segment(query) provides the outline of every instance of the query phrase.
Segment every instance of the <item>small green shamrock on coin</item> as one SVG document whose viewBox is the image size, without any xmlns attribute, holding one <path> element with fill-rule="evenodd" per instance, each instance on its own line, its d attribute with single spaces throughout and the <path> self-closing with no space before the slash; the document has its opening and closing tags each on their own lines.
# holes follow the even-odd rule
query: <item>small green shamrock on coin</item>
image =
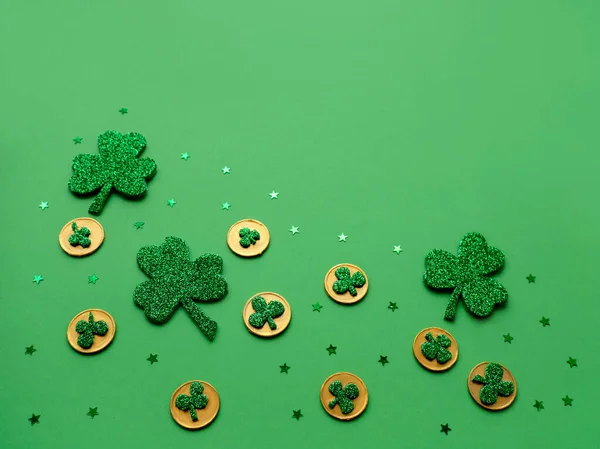
<svg viewBox="0 0 600 449">
<path fill-rule="evenodd" d="M 484 237 L 480 233 L 473 232 L 465 235 L 459 244 L 457 257 L 445 250 L 436 249 L 427 254 L 425 261 L 426 270 L 424 276 L 425 284 L 434 289 L 453 289 L 444 317 L 448 320 L 454 320 L 458 302 L 461 296 L 466 307 L 471 313 L 479 317 L 486 317 L 492 313 L 495 305 L 507 302 L 508 294 L 505 288 L 498 282 L 486 276 L 498 270 L 503 266 L 505 257 L 501 251 L 488 245 Z"/>
<path fill-rule="evenodd" d="M 349 291 L 352 296 L 356 296 L 357 292 L 356 288 L 359 288 L 364 286 L 366 282 L 366 279 L 362 272 L 358 271 L 351 275 L 349 268 L 345 267 L 340 267 L 334 272 L 338 280 L 335 281 L 333 285 L 333 290 L 339 294 L 343 294 Z"/>
<path fill-rule="evenodd" d="M 485 377 L 483 377 L 478 374 L 473 377 L 472 382 L 479 384 L 484 384 L 480 391 L 480 399 L 484 405 L 489 405 L 494 404 L 498 399 L 498 395 L 507 397 L 514 393 L 514 384 L 510 381 L 506 381 L 502 380 L 504 370 L 502 366 L 496 363 L 487 363 L 485 370 Z"/>
<path fill-rule="evenodd" d="M 247 248 L 256 243 L 256 241 L 260 239 L 260 235 L 258 231 L 254 230 L 250 230 L 249 228 L 245 227 L 240 229 L 239 233 L 240 239 L 240 244 L 242 247 Z"/>
<path fill-rule="evenodd" d="M 89 349 L 92 345 L 94 341 L 94 335 L 104 336 L 108 331 L 108 326 L 106 322 L 102 320 L 97 322 L 94 321 L 93 312 L 89 313 L 88 321 L 82 320 L 78 321 L 75 328 L 76 332 L 80 334 L 78 337 L 77 342 L 79 346 L 85 349 Z"/>
<path fill-rule="evenodd" d="M 435 358 L 441 365 L 452 359 L 452 353 L 447 348 L 451 346 L 451 341 L 449 337 L 443 334 L 439 334 L 436 338 L 429 331 L 425 336 L 426 340 L 428 340 L 421 345 L 421 350 L 423 354 L 428 360 L 433 361 Z"/>
<path fill-rule="evenodd" d="M 337 403 L 339 404 L 341 411 L 344 415 L 351 413 L 354 409 L 353 399 L 357 398 L 359 394 L 359 388 L 353 383 L 348 383 L 344 388 L 341 381 L 335 380 L 329 386 L 329 392 L 336 397 L 328 403 L 329 408 L 333 409 Z"/>
<path fill-rule="evenodd" d="M 85 248 L 89 247 L 91 243 L 89 236 L 91 235 L 91 231 L 85 227 L 79 228 L 74 220 L 71 225 L 73 233 L 68 240 L 71 246 L 81 246 Z"/>
<path fill-rule="evenodd" d="M 189 411 L 193 421 L 198 421 L 196 410 L 205 408 L 208 403 L 209 397 L 203 394 L 204 386 L 199 382 L 192 382 L 190 385 L 190 395 L 179 394 L 176 399 L 175 404 L 177 408 L 183 411 Z"/>
<path fill-rule="evenodd" d="M 248 320 L 251 325 L 256 328 L 262 328 L 267 321 L 271 330 L 275 330 L 277 326 L 274 319 L 280 316 L 284 313 L 285 309 L 284 305 L 280 302 L 276 300 L 272 300 L 267 304 L 264 298 L 260 296 L 256 296 L 252 300 L 251 304 L 255 312 L 249 316 Z"/>
</svg>

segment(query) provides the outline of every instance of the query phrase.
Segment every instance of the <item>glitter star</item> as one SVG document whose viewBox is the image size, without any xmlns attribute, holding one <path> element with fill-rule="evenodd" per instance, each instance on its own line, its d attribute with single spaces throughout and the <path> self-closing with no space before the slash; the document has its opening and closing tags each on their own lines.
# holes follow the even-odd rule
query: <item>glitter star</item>
<svg viewBox="0 0 600 449">
<path fill-rule="evenodd" d="M 225 166 L 225 167 L 221 169 L 224 175 L 225 174 L 230 174 L 230 170 L 231 170 L 229 167 Z"/>
<path fill-rule="evenodd" d="M 75 137 L 73 140 L 75 144 L 81 144 L 81 143 L 83 139 L 82 137 Z"/>
<path fill-rule="evenodd" d="M 331 345 L 327 348 L 325 349 L 328 351 L 329 355 L 336 354 L 337 347 L 330 344 Z"/>
<path fill-rule="evenodd" d="M 448 432 L 452 430 L 449 426 L 448 423 L 444 425 L 442 423 L 441 427 L 441 431 L 439 432 L 442 432 L 448 435 Z"/>
<path fill-rule="evenodd" d="M 397 309 L 398 309 L 397 303 L 395 302 L 389 302 L 389 304 L 387 308 L 393 311 L 393 312 Z"/>
<path fill-rule="evenodd" d="M 272 200 L 273 199 L 278 199 L 278 194 L 280 193 L 273 191 L 269 194 Z"/>
<path fill-rule="evenodd" d="M 320 310 L 321 310 L 323 306 L 318 302 L 314 304 L 312 304 L 313 310 L 314 311 L 320 312 Z"/>
<path fill-rule="evenodd" d="M 297 420 L 298 420 L 303 416 L 301 412 L 301 410 L 293 410 L 293 418 Z"/>
<path fill-rule="evenodd" d="M 514 337 L 511 336 L 509 332 L 508 334 L 504 335 L 503 334 L 504 340 L 504 342 L 506 342 L 510 344 L 512 344 L 512 340 L 514 340 Z"/>
<path fill-rule="evenodd" d="M 576 359 L 569 357 L 568 361 L 566 362 L 570 365 L 571 369 L 573 367 L 578 367 Z"/>
<path fill-rule="evenodd" d="M 32 427 L 35 424 L 39 424 L 39 417 L 40 419 L 41 415 L 36 415 L 32 413 L 32 417 L 27 419 L 31 422 Z"/>
<path fill-rule="evenodd" d="M 387 356 L 383 356 L 381 354 L 378 363 L 381 363 L 383 367 L 386 364 L 390 362 L 387 360 Z"/>
<path fill-rule="evenodd" d="M 226 202 L 222 204 L 222 210 L 229 210 L 231 206 L 228 202 Z"/>
<path fill-rule="evenodd" d="M 96 284 L 96 281 L 100 279 L 94 274 L 90 276 L 88 276 L 88 283 Z"/>
<path fill-rule="evenodd" d="M 122 107 L 123 108 L 119 109 L 119 112 L 123 115 L 128 113 L 128 108 Z"/>
<path fill-rule="evenodd" d="M 33 355 L 33 353 L 37 351 L 34 347 L 34 345 L 30 345 L 32 346 L 26 347 L 25 355 Z"/>
<path fill-rule="evenodd" d="M 393 253 L 394 251 L 398 256 L 403 250 L 400 245 L 394 245 L 393 249 Z"/>
<path fill-rule="evenodd" d="M 550 319 L 548 318 L 542 317 L 539 321 L 542 325 L 544 327 L 549 326 L 550 324 Z"/>
<path fill-rule="evenodd" d="M 99 415 L 99 413 L 97 411 L 98 407 L 92 408 L 90 406 L 88 413 L 86 415 L 91 417 L 93 419 L 94 417 Z"/>
<path fill-rule="evenodd" d="M 185 152 L 186 153 L 181 153 L 181 159 L 182 159 L 186 161 L 188 160 L 190 156 L 189 153 Z"/>
<path fill-rule="evenodd" d="M 34 282 L 35 282 L 39 285 L 42 280 L 43 282 L 44 278 L 41 276 L 43 275 L 35 275 L 33 281 Z"/>
<path fill-rule="evenodd" d="M 168 199 L 167 201 L 168 207 L 169 205 L 172 209 L 176 203 L 177 202 L 173 199 Z"/>
<path fill-rule="evenodd" d="M 279 366 L 280 368 L 280 373 L 285 373 L 286 375 L 291 367 L 284 363 L 284 365 Z"/>
<path fill-rule="evenodd" d="M 134 225 L 136 228 L 137 229 L 143 229 L 143 227 L 145 223 L 140 221 L 139 221 L 134 224 Z"/>
<path fill-rule="evenodd" d="M 573 398 L 569 398 L 569 396 L 567 395 L 561 400 L 564 402 L 564 406 L 572 406 Z"/>
<path fill-rule="evenodd" d="M 526 278 L 528 281 L 528 283 L 535 283 L 536 276 L 534 276 L 531 274 L 526 277 Z"/>
<path fill-rule="evenodd" d="M 151 364 L 151 365 L 158 362 L 157 355 L 158 354 L 154 354 L 150 353 L 149 357 L 146 360 L 150 362 Z"/>
<path fill-rule="evenodd" d="M 343 233 L 339 235 L 338 236 L 339 242 L 346 242 L 348 237 L 349 236 L 347 236 Z"/>
<path fill-rule="evenodd" d="M 299 233 L 299 227 L 294 226 L 292 225 L 291 229 L 288 230 L 294 235 L 298 233 Z"/>
<path fill-rule="evenodd" d="M 44 210 L 49 207 L 49 202 L 45 201 L 47 202 L 42 201 L 39 206 L 42 210 Z"/>
<path fill-rule="evenodd" d="M 537 409 L 538 412 L 544 409 L 543 402 L 544 401 L 541 401 L 535 400 L 535 404 L 532 406 Z"/>
</svg>

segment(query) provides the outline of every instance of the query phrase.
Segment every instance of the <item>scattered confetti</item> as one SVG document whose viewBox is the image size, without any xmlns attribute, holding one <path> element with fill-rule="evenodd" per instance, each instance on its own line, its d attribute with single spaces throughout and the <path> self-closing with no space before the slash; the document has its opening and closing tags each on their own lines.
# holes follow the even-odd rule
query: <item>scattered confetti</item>
<svg viewBox="0 0 600 449">
<path fill-rule="evenodd" d="M 222 210 L 229 210 L 231 206 L 228 202 L 226 202 L 222 204 Z"/>
<path fill-rule="evenodd" d="M 303 416 L 301 412 L 301 410 L 293 410 L 293 418 L 297 420 L 298 420 Z"/>
<path fill-rule="evenodd" d="M 393 247 L 393 252 L 394 252 L 398 255 L 404 250 L 401 248 L 402 247 L 398 245 Z"/>
<path fill-rule="evenodd" d="M 569 357 L 569 359 L 567 361 L 571 368 L 579 366 L 577 364 L 577 360 L 573 358 Z"/>
<path fill-rule="evenodd" d="M 75 137 L 73 140 L 75 144 L 81 144 L 83 139 L 82 137 Z"/>
<path fill-rule="evenodd" d="M 39 206 L 42 210 L 44 210 L 49 207 L 49 202 L 45 201 L 47 202 L 42 201 Z"/>
<path fill-rule="evenodd" d="M 452 430 L 453 429 L 449 428 L 449 424 L 447 422 L 444 426 L 442 423 L 440 432 L 446 433 L 444 434 L 448 435 L 448 432 Z"/>
<path fill-rule="evenodd" d="M 118 111 L 123 115 L 124 115 L 128 113 L 128 108 L 123 107 Z"/>
<path fill-rule="evenodd" d="M 43 275 L 35 275 L 33 279 L 33 283 L 34 282 L 39 285 L 42 280 L 43 282 L 44 278 L 41 276 Z"/>
<path fill-rule="evenodd" d="M 383 367 L 385 364 L 389 363 L 388 358 L 389 357 L 380 355 L 380 357 L 378 363 L 381 363 Z"/>
<path fill-rule="evenodd" d="M 94 417 L 99 415 L 99 413 L 97 411 L 98 407 L 92 408 L 90 406 L 88 413 L 86 415 L 91 417 L 93 419 Z"/>
<path fill-rule="evenodd" d="M 299 227 L 294 226 L 292 225 L 291 229 L 288 230 L 294 235 L 298 233 L 299 233 Z"/>
<path fill-rule="evenodd" d="M 273 191 L 269 194 L 272 200 L 273 199 L 278 199 L 278 194 L 280 193 Z"/>
<path fill-rule="evenodd" d="M 149 357 L 146 360 L 150 362 L 151 365 L 158 362 L 157 356 L 159 355 L 150 353 Z"/>
<path fill-rule="evenodd" d="M 338 236 L 339 242 L 346 242 L 346 239 L 349 237 L 347 236 L 343 233 L 339 235 Z"/>
<path fill-rule="evenodd" d="M 177 202 L 173 199 L 168 199 L 167 201 L 168 207 L 169 205 L 172 209 L 176 203 Z"/>
<path fill-rule="evenodd" d="M 320 312 L 320 310 L 324 307 L 318 302 L 314 304 L 312 304 L 313 310 L 314 311 Z"/>
<path fill-rule="evenodd" d="M 40 423 L 39 418 L 40 420 L 41 415 L 36 415 L 32 413 L 32 417 L 27 419 L 30 421 L 32 427 L 34 424 L 38 424 Z"/>
<path fill-rule="evenodd" d="M 225 166 L 225 167 L 221 169 L 224 175 L 225 174 L 230 174 L 230 170 L 231 170 L 229 167 Z"/>
<path fill-rule="evenodd" d="M 526 278 L 528 281 L 528 283 L 535 283 L 536 277 L 531 274 L 526 277 Z"/>
<path fill-rule="evenodd" d="M 90 276 L 88 276 L 88 283 L 96 284 L 97 280 L 99 280 L 99 278 L 94 274 Z"/>
<path fill-rule="evenodd" d="M 504 342 L 506 342 L 510 344 L 512 344 L 512 340 L 514 340 L 514 337 L 511 336 L 509 332 L 508 334 L 503 335 L 504 339 Z"/>
<path fill-rule="evenodd" d="M 279 366 L 280 368 L 280 373 L 285 373 L 286 375 L 291 367 L 284 363 L 284 365 Z"/>
<path fill-rule="evenodd" d="M 189 153 L 185 152 L 186 153 L 181 153 L 181 159 L 182 159 L 186 161 L 188 160 L 190 156 Z"/>
<path fill-rule="evenodd" d="M 134 224 L 134 225 L 136 228 L 137 229 L 143 229 L 143 227 L 145 223 L 140 221 L 139 221 Z"/>
<path fill-rule="evenodd" d="M 542 317 L 539 321 L 542 325 L 544 327 L 549 326 L 550 324 L 550 319 L 548 318 Z"/>
<path fill-rule="evenodd" d="M 30 345 L 32 346 L 26 347 L 25 355 L 33 355 L 33 353 L 37 351 L 34 347 L 34 345 Z"/>
<path fill-rule="evenodd" d="M 544 409 L 543 401 L 541 401 L 535 400 L 535 404 L 532 406 L 537 409 L 538 412 Z"/>
<path fill-rule="evenodd" d="M 337 354 L 336 349 L 337 351 L 337 347 L 330 344 L 331 345 L 327 348 L 325 349 L 328 351 L 329 355 L 336 354 Z"/>
<path fill-rule="evenodd" d="M 569 397 L 567 394 L 562 400 L 564 402 L 564 406 L 572 406 L 572 403 L 574 399 Z"/>
<path fill-rule="evenodd" d="M 398 309 L 397 303 L 395 302 L 389 302 L 389 304 L 387 308 L 394 312 L 394 311 Z"/>
</svg>

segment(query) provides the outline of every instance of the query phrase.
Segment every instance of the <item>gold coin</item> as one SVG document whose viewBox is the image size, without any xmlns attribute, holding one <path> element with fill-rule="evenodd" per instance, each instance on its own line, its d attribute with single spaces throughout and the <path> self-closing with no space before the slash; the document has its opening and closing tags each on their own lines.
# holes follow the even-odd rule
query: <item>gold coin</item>
<svg viewBox="0 0 600 449">
<path fill-rule="evenodd" d="M 508 369 L 501 365 L 503 369 L 503 375 L 502 380 L 512 382 L 514 386 L 514 391 L 511 395 L 506 397 L 499 395 L 497 401 L 493 404 L 487 405 L 482 402 L 480 398 L 480 391 L 484 385 L 476 383 L 472 381 L 473 377 L 478 374 L 485 378 L 485 368 L 491 362 L 481 362 L 472 369 L 467 380 L 469 391 L 472 397 L 480 406 L 489 410 L 493 410 L 495 411 L 504 409 L 510 406 L 515 400 L 517 393 L 517 384 L 515 379 Z"/>
<path fill-rule="evenodd" d="M 227 236 L 227 244 L 232 251 L 242 257 L 252 257 L 260 255 L 266 250 L 270 242 L 270 234 L 266 226 L 258 220 L 250 219 L 245 219 L 237 222 L 230 227 Z M 254 244 L 250 244 L 247 248 L 243 247 L 240 242 L 241 238 L 239 233 L 243 228 L 247 228 L 251 231 L 255 230 L 259 232 L 260 238 L 256 240 Z"/>
<path fill-rule="evenodd" d="M 342 304 L 352 304 L 358 302 L 366 296 L 368 288 L 368 278 L 365 272 L 355 265 L 346 263 L 343 263 L 335 266 L 329 270 L 325 278 L 324 285 L 325 283 L 325 289 L 328 295 L 335 301 Z M 365 284 L 361 287 L 356 287 L 356 296 L 351 295 L 350 290 L 340 295 L 333 290 L 333 283 L 338 280 L 335 271 L 341 267 L 346 267 L 349 269 L 351 277 L 355 272 L 359 271 L 363 274 L 366 280 Z"/>
<path fill-rule="evenodd" d="M 100 223 L 94 219 L 86 217 L 81 217 L 70 221 L 63 227 L 58 237 L 61 248 L 69 255 L 77 257 L 85 256 L 93 253 L 100 247 L 104 240 L 104 230 Z M 73 247 L 69 242 L 69 237 L 74 234 L 72 227 L 72 222 L 75 222 L 79 229 L 86 227 L 91 231 L 89 237 L 88 237 L 92 244 L 85 248 L 79 245 Z"/>
<path fill-rule="evenodd" d="M 276 293 L 270 292 L 263 292 L 254 295 L 247 301 L 244 307 L 242 316 L 244 323 L 250 332 L 258 336 L 265 337 L 273 337 L 279 334 L 285 330 L 291 321 L 291 308 L 288 302 L 283 297 Z M 284 311 L 282 315 L 273 319 L 277 328 L 271 329 L 269 324 L 265 321 L 264 325 L 260 328 L 255 327 L 249 323 L 249 318 L 255 311 L 252 306 L 252 299 L 257 296 L 260 296 L 264 298 L 267 304 L 273 300 L 276 300 L 282 303 L 284 307 Z"/>
<path fill-rule="evenodd" d="M 357 376 L 351 373 L 345 372 L 339 372 L 328 377 L 323 384 L 320 391 L 320 399 L 323 407 L 328 414 L 337 419 L 342 420 L 351 420 L 357 417 L 364 412 L 368 403 L 368 391 L 364 382 Z M 343 414 L 339 404 L 335 404 L 333 408 L 329 407 L 330 402 L 336 398 L 329 390 L 329 385 L 336 380 L 341 382 L 344 389 L 348 383 L 353 383 L 359 388 L 359 396 L 353 400 L 354 408 L 349 414 Z"/>
<path fill-rule="evenodd" d="M 418 333 L 414 340 L 413 347 L 413 352 L 415 357 L 420 364 L 427 369 L 433 371 L 444 371 L 449 369 L 456 363 L 458 356 L 458 346 L 456 341 L 450 333 L 443 329 L 436 327 L 432 327 L 424 329 Z M 451 345 L 447 349 L 452 355 L 451 359 L 445 363 L 439 363 L 437 359 L 432 360 L 428 360 L 423 353 L 420 346 L 427 341 L 425 336 L 430 331 L 435 338 L 440 334 L 446 335 L 451 341 Z"/>
<path fill-rule="evenodd" d="M 187 429 L 196 430 L 204 427 L 210 424 L 217 416 L 220 406 L 220 401 L 219 396 L 215 388 L 210 384 L 206 382 L 198 380 L 186 382 L 176 389 L 173 394 L 170 401 L 170 409 L 173 419 L 181 426 Z M 192 420 L 190 411 L 184 411 L 177 408 L 175 404 L 177 396 L 181 394 L 190 395 L 190 384 L 193 382 L 198 382 L 202 384 L 204 389 L 202 394 L 206 395 L 208 399 L 207 405 L 202 409 L 196 409 L 197 421 Z"/>
<path fill-rule="evenodd" d="M 107 347 L 113 341 L 116 331 L 116 325 L 112 316 L 108 313 L 99 309 L 88 309 L 81 312 L 73 318 L 69 324 L 67 331 L 67 339 L 72 348 L 81 353 L 88 354 L 99 352 Z M 76 325 L 80 320 L 88 322 L 90 312 L 92 313 L 95 322 L 101 321 L 105 321 L 108 327 L 108 331 L 106 335 L 102 336 L 98 335 L 94 335 L 94 340 L 92 346 L 87 349 L 82 348 L 77 341 L 80 334 L 76 330 Z"/>
</svg>

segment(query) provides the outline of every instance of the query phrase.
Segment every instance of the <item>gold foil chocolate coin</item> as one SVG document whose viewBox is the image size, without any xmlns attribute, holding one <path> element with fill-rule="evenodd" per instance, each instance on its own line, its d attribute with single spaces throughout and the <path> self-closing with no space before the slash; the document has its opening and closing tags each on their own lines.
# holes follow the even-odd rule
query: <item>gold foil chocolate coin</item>
<svg viewBox="0 0 600 449">
<path fill-rule="evenodd" d="M 344 263 L 335 266 L 328 271 L 324 283 L 327 294 L 335 301 L 342 304 L 353 304 L 363 299 L 367 293 L 368 289 L 368 279 L 366 273 L 357 266 L 352 264 Z M 341 293 L 335 292 L 333 285 L 338 281 L 338 289 Z M 364 285 L 362 282 L 362 278 L 354 274 L 358 272 L 364 276 Z M 337 270 L 343 267 L 347 268 L 347 270 L 343 270 L 336 275 Z"/>
<path fill-rule="evenodd" d="M 484 404 L 481 399 L 480 393 L 485 384 L 481 383 L 475 382 L 473 380 L 477 374 L 478 375 L 486 379 L 486 368 L 491 362 L 481 362 L 472 369 L 467 380 L 469 391 L 472 397 L 480 406 L 489 410 L 497 411 L 509 407 L 515 400 L 517 393 L 517 384 L 514 377 L 508 369 L 501 365 L 503 372 L 502 381 L 507 381 L 512 382 L 514 389 L 510 395 L 505 396 L 500 393 L 497 400 L 492 404 Z"/>
<path fill-rule="evenodd" d="M 230 227 L 227 236 L 227 244 L 232 251 L 242 257 L 252 257 L 260 255 L 266 250 L 270 242 L 270 234 L 266 226 L 258 220 L 250 219 L 245 219 L 237 222 Z"/>
<path fill-rule="evenodd" d="M 116 325 L 112 316 L 103 310 L 97 309 L 88 309 L 81 312 L 74 317 L 68 325 L 67 334 L 67 339 L 71 347 L 80 353 L 89 354 L 98 352 L 106 348 L 113 341 L 116 331 Z M 78 338 L 86 332 L 89 339 L 93 334 L 93 342 L 90 347 L 86 348 L 81 346 L 78 342 Z M 101 321 L 105 322 L 108 329 L 104 336 L 100 334 L 105 327 L 102 323 L 94 324 Z M 82 332 L 77 332 L 77 323 L 81 321 L 86 324 L 80 324 Z M 90 321 L 90 313 L 92 313 L 92 318 Z"/>
<path fill-rule="evenodd" d="M 94 253 L 103 243 L 105 234 L 103 228 L 99 222 L 94 219 L 86 217 L 81 217 L 70 221 L 63 227 L 59 235 L 59 243 L 62 249 L 68 254 L 72 256 L 79 257 L 85 256 Z M 74 229 L 73 223 L 77 228 Z"/>
<path fill-rule="evenodd" d="M 320 391 L 320 399 L 323 407 L 328 414 L 337 419 L 346 421 L 354 419 L 364 412 L 368 403 L 368 391 L 364 382 L 357 376 L 348 372 L 339 372 L 328 377 L 323 384 Z M 330 390 L 330 385 L 336 381 L 342 382 L 338 389 L 334 388 L 337 395 L 334 395 Z M 339 400 L 346 402 L 345 408 L 347 412 L 348 406 L 352 409 L 347 413 L 343 413 Z M 356 395 L 356 389 L 348 386 L 353 383 L 358 389 L 358 395 Z M 350 400 L 352 405 L 347 404 Z"/>
<path fill-rule="evenodd" d="M 210 424 L 217 416 L 220 406 L 220 401 L 219 396 L 215 388 L 210 384 L 203 381 L 195 380 L 186 382 L 175 390 L 170 401 L 170 409 L 173 419 L 181 426 L 187 429 L 196 430 L 204 427 Z M 202 395 L 206 398 L 200 398 L 193 396 L 190 390 L 191 383 L 200 383 L 202 387 L 201 391 L 195 391 L 196 396 Z M 176 403 L 178 395 L 185 395 L 189 399 L 182 398 L 181 402 L 184 403 L 183 410 L 177 407 Z M 202 403 L 207 400 L 206 405 L 200 409 L 194 408 L 194 404 Z M 196 419 L 194 421 L 192 415 L 195 415 Z M 193 407 L 193 412 L 189 409 Z"/>
<path fill-rule="evenodd" d="M 250 332 L 258 336 L 265 337 L 273 337 L 279 334 L 285 330 L 291 321 L 291 308 L 289 304 L 281 295 L 271 292 L 263 292 L 252 296 L 245 304 L 242 315 L 244 323 Z M 272 301 L 277 301 L 283 305 L 283 313 L 279 314 L 280 306 L 268 305 Z M 256 300 L 253 307 L 253 300 L 258 297 L 262 297 L 264 301 Z"/>
<path fill-rule="evenodd" d="M 433 371 L 444 371 L 449 369 L 456 363 L 458 356 L 458 346 L 456 341 L 452 335 L 443 329 L 436 327 L 432 327 L 424 329 L 418 333 L 414 340 L 413 347 L 413 352 L 415 357 L 420 364 L 427 369 Z M 430 361 L 425 353 L 434 358 Z M 441 335 L 445 335 L 448 339 L 438 337 Z M 429 338 L 426 335 L 431 334 Z"/>
</svg>

